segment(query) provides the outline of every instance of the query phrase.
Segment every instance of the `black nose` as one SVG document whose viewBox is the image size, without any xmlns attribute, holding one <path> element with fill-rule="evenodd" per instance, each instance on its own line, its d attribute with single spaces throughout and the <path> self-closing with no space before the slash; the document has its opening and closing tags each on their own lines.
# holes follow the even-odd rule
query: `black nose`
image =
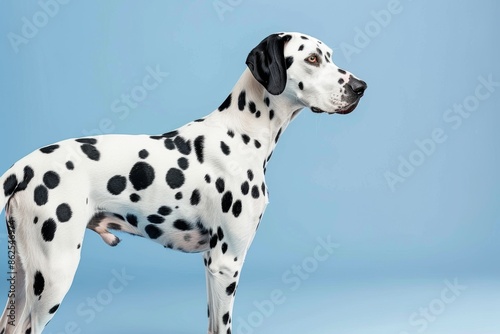
<svg viewBox="0 0 500 334">
<path fill-rule="evenodd" d="M 367 88 L 367 84 L 363 81 L 355 78 L 352 76 L 350 76 L 349 80 L 347 83 L 347 84 L 352 90 L 352 91 L 358 95 L 362 95 L 366 89 Z"/>
</svg>

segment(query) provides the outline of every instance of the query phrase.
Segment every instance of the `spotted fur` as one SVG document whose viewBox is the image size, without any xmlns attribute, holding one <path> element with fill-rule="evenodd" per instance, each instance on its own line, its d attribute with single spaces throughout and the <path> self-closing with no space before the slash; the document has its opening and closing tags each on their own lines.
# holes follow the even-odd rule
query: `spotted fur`
<svg viewBox="0 0 500 334">
<path fill-rule="evenodd" d="M 265 170 L 278 140 L 290 122 L 302 108 L 307 107 L 315 112 L 346 113 L 354 110 L 367 85 L 349 73 L 336 67 L 331 60 L 332 50 L 315 38 L 294 32 L 268 36 L 250 52 L 246 61 L 248 67 L 222 104 L 212 114 L 160 135 L 110 135 L 70 139 L 40 148 L 17 162 L 0 178 L 3 194 L 0 205 L 5 203 L 8 231 L 16 239 L 19 250 L 13 270 L 19 273 L 18 286 L 26 290 L 9 299 L 9 303 L 16 305 L 19 317 L 15 328 L 9 323 L 7 308 L 0 320 L 0 334 L 27 333 L 39 334 L 58 309 L 71 284 L 78 265 L 85 228 L 97 232 L 108 245 L 117 246 L 120 240 L 115 233 L 127 233 L 150 239 L 166 248 L 191 253 L 202 253 L 207 273 L 209 333 L 231 333 L 232 308 L 244 259 L 268 202 L 268 191 L 265 180 Z"/>
</svg>

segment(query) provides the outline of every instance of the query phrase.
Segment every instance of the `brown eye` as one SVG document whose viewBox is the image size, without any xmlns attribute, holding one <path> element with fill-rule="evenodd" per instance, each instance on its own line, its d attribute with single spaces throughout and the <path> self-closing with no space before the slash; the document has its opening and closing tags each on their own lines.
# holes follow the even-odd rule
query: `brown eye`
<svg viewBox="0 0 500 334">
<path fill-rule="evenodd" d="M 307 62 L 313 65 L 317 66 L 319 62 L 318 57 L 317 55 L 313 54 L 309 56 L 306 59 Z"/>
</svg>

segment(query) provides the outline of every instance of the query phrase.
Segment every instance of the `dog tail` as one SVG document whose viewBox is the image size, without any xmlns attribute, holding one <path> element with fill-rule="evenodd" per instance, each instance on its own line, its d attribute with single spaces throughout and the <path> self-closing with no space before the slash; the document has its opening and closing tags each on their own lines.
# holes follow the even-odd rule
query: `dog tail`
<svg viewBox="0 0 500 334">
<path fill-rule="evenodd" d="M 1 193 L 0 196 L 0 214 L 8 203 L 8 201 L 12 195 L 19 191 L 25 190 L 28 184 L 34 176 L 34 172 L 32 168 L 26 165 L 22 171 L 16 164 L 4 173 L 0 178 Z"/>
</svg>

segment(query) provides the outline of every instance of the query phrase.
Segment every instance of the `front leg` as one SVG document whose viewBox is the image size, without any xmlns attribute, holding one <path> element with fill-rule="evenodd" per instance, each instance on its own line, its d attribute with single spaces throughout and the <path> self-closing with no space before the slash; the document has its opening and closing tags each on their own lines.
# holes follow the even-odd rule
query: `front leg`
<svg viewBox="0 0 500 334">
<path fill-rule="evenodd" d="M 222 227 L 218 227 L 216 231 L 210 230 L 210 250 L 204 253 L 204 261 L 206 269 L 206 274 L 208 301 L 209 334 L 231 334 L 232 311 L 237 287 L 246 252 L 253 238 L 253 234 L 244 238 L 239 238 L 230 233 L 230 228 L 225 231 Z"/>
</svg>

